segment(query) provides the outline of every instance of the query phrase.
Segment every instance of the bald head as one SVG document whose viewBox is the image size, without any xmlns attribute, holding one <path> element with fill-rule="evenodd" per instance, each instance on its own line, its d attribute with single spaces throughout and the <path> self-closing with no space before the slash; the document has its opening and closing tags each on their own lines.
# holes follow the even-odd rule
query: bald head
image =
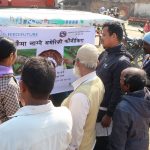
<svg viewBox="0 0 150 150">
<path fill-rule="evenodd" d="M 144 70 L 137 68 L 133 67 L 129 67 L 129 68 L 124 69 L 121 74 L 126 74 L 130 75 L 134 76 L 132 75 L 137 75 L 143 77 L 147 76 L 146 75 L 146 72 Z"/>
<path fill-rule="evenodd" d="M 130 67 L 125 69 L 121 72 L 121 79 L 124 79 L 124 84 L 129 86 L 129 91 L 132 92 L 136 91 L 141 90 L 145 87 L 146 83 L 146 72 L 143 70 L 138 68 Z"/>
</svg>

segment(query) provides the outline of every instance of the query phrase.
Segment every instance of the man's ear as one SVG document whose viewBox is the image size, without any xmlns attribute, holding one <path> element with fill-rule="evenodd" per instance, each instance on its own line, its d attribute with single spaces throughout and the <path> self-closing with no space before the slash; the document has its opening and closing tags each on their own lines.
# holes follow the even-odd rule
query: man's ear
<svg viewBox="0 0 150 150">
<path fill-rule="evenodd" d="M 124 85 L 126 86 L 127 93 L 128 92 L 130 91 L 130 85 L 128 84 Z"/>
<path fill-rule="evenodd" d="M 124 78 L 123 83 L 124 92 L 129 92 L 130 90 L 130 85 L 127 83 L 126 78 Z"/>
<path fill-rule="evenodd" d="M 112 37 L 116 39 L 117 37 L 116 33 L 114 33 L 113 32 Z"/>
<path fill-rule="evenodd" d="M 22 80 L 19 81 L 20 92 L 21 96 L 20 94 L 20 101 L 22 106 L 25 106 L 26 104 L 26 98 L 24 96 L 24 92 L 25 94 L 27 90 L 26 86 Z M 24 98 L 25 98 L 25 99 L 24 100 Z"/>
<path fill-rule="evenodd" d="M 9 56 L 11 61 L 12 61 L 14 57 L 14 53 L 11 53 Z"/>
<path fill-rule="evenodd" d="M 19 83 L 19 85 L 21 93 L 26 91 L 26 86 L 22 80 L 20 80 Z"/>
<path fill-rule="evenodd" d="M 78 61 L 76 61 L 76 66 L 79 67 L 80 66 L 80 62 Z"/>
</svg>

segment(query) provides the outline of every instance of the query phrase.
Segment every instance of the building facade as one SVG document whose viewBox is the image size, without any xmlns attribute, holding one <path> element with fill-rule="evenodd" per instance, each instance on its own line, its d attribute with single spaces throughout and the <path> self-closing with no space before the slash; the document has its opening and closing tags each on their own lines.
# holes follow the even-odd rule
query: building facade
<svg viewBox="0 0 150 150">
<path fill-rule="evenodd" d="M 109 9 L 113 7 L 118 7 L 120 11 L 120 18 L 125 19 L 129 18 L 131 16 L 139 17 L 143 17 L 150 18 L 150 0 L 64 0 L 64 8 L 67 9 L 72 9 L 88 11 L 95 12 L 99 12 L 99 8 L 102 7 L 106 7 L 104 8 Z"/>
</svg>

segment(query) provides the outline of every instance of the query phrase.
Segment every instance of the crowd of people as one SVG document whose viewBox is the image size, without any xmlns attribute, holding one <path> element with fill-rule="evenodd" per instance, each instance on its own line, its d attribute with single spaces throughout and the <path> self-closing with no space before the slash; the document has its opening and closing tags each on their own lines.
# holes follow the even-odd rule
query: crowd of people
<svg viewBox="0 0 150 150">
<path fill-rule="evenodd" d="M 120 12 L 119 8 L 117 7 L 107 8 L 106 10 L 106 8 L 102 6 L 102 7 L 99 8 L 99 13 L 104 15 L 108 15 L 112 17 L 119 18 Z"/>
<path fill-rule="evenodd" d="M 14 42 L 4 37 L 0 37 L 0 149 L 5 150 L 91 150 L 148 150 L 149 144 L 150 105 L 150 32 L 146 33 L 143 39 L 143 48 L 145 55 L 142 67 L 138 68 L 132 66 L 131 61 L 132 56 L 127 51 L 125 47 L 122 43 L 123 35 L 123 30 L 120 24 L 116 22 L 109 23 L 105 23 L 102 27 L 102 45 L 105 50 L 100 55 L 98 50 L 94 45 L 87 43 L 79 48 L 75 60 L 71 62 L 74 63 L 73 73 L 78 79 L 72 83 L 74 90 L 62 103 L 60 107 L 55 107 L 49 97 L 54 85 L 56 74 L 54 66 L 45 58 L 39 57 L 35 57 L 29 58 L 23 66 L 19 83 L 16 80 L 13 74 L 12 66 L 16 60 L 17 52 Z"/>
</svg>

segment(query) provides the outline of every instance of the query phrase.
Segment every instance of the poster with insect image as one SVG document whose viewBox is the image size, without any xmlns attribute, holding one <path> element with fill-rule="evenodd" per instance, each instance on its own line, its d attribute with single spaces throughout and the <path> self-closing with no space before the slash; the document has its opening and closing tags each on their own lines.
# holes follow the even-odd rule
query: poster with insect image
<svg viewBox="0 0 150 150">
<path fill-rule="evenodd" d="M 75 59 L 77 51 L 83 44 L 88 43 L 94 44 L 95 40 L 95 31 L 93 27 L 0 27 L 0 36 L 4 36 L 9 38 L 13 40 L 16 44 L 17 48 L 17 55 L 18 53 L 17 59 L 13 67 L 14 73 L 16 76 L 18 80 L 21 73 L 21 71 L 22 67 L 27 60 L 31 57 L 35 56 L 39 56 L 47 58 L 52 64 L 55 67 L 56 71 L 56 78 L 52 94 L 57 93 L 68 91 L 72 90 L 72 85 L 71 85 L 76 79 L 76 78 L 73 73 L 73 64 L 68 62 L 72 62 Z"/>
</svg>

